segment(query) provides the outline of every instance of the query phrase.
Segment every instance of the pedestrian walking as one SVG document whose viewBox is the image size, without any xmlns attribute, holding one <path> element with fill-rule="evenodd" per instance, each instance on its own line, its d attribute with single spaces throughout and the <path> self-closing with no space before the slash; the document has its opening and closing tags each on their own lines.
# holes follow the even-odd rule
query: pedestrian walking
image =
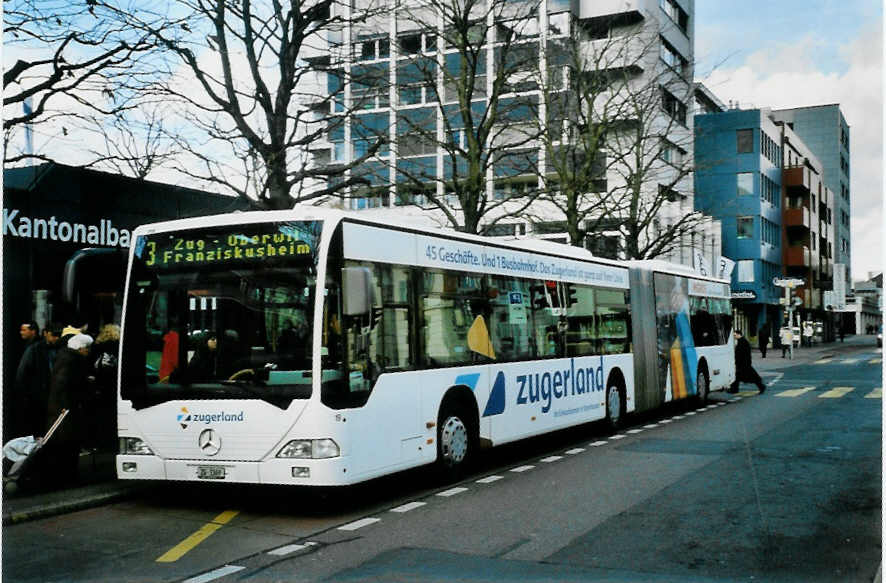
<svg viewBox="0 0 886 583">
<path fill-rule="evenodd" d="M 786 353 L 790 351 L 793 340 L 793 332 L 790 327 L 781 327 L 779 334 L 779 339 L 782 351 L 782 358 L 785 358 Z"/>
<path fill-rule="evenodd" d="M 728 393 L 737 393 L 739 385 L 742 382 L 754 384 L 758 387 L 759 393 L 764 393 L 766 388 L 761 378 L 752 365 L 752 350 L 750 344 L 744 337 L 740 330 L 735 330 L 734 334 L 735 338 L 735 366 L 736 376 L 735 380 L 727 390 Z"/>
<path fill-rule="evenodd" d="M 762 358 L 766 358 L 767 349 L 770 339 L 768 324 L 764 324 L 760 329 L 758 335 L 758 343 Z"/>
</svg>

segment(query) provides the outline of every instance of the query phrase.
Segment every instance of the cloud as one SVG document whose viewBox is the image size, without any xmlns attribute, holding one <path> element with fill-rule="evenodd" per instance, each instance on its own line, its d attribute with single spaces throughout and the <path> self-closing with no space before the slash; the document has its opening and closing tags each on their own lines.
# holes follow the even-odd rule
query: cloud
<svg viewBox="0 0 886 583">
<path fill-rule="evenodd" d="M 863 29 L 852 40 L 833 48 L 848 65 L 843 71 L 824 73 L 817 69 L 814 48 L 821 49 L 820 38 L 811 34 L 792 46 L 761 50 L 748 56 L 742 65 L 731 69 L 714 69 L 703 82 L 724 102 L 736 101 L 744 108 L 770 107 L 776 109 L 838 103 L 850 128 L 852 271 L 855 279 L 864 277 L 868 271 L 882 270 L 883 218 L 883 114 L 882 29 L 877 21 Z"/>
</svg>

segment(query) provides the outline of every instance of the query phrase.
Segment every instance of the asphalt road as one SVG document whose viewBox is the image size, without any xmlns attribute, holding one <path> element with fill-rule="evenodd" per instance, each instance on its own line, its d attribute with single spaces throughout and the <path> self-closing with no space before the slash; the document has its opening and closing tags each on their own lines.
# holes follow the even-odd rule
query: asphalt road
<svg viewBox="0 0 886 583">
<path fill-rule="evenodd" d="M 856 342 L 840 345 L 812 360 L 756 360 L 770 388 L 761 396 L 750 390 L 735 396 L 718 393 L 708 408 L 672 407 L 639 419 L 614 437 L 595 425 L 501 448 L 484 457 L 476 473 L 460 483 L 439 487 L 419 472 L 402 474 L 353 488 L 321 492 L 293 489 L 164 485 L 128 501 L 3 528 L 3 581 L 425 581 L 735 581 L 838 582 L 874 580 L 881 558 L 881 367 L 879 350 Z"/>
</svg>

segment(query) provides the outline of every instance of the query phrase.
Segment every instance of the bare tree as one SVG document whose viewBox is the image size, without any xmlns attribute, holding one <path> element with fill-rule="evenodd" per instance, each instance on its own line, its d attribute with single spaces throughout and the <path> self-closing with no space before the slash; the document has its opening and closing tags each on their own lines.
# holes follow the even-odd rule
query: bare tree
<svg viewBox="0 0 886 583">
<path fill-rule="evenodd" d="M 656 19 L 634 14 L 588 21 L 549 48 L 549 73 L 544 93 L 548 127 L 543 136 L 545 151 L 544 167 L 539 171 L 545 181 L 544 200 L 564 222 L 571 245 L 585 246 L 609 231 L 610 254 L 629 259 L 663 257 L 685 243 L 689 235 L 709 219 L 692 208 L 692 133 L 689 127 L 689 105 L 692 101 L 691 64 L 679 60 L 678 54 L 667 64 L 661 59 L 662 31 Z"/>
<path fill-rule="evenodd" d="M 413 204 L 442 213 L 448 226 L 474 234 L 504 217 L 521 213 L 532 200 L 529 196 L 497 196 L 493 184 L 528 175 L 535 167 L 539 125 L 533 114 L 538 98 L 539 21 L 536 0 L 515 2 L 504 0 L 432 0 L 401 7 L 397 14 L 398 48 L 400 59 L 397 63 L 396 187 L 399 204 Z"/>
<path fill-rule="evenodd" d="M 140 60 L 151 52 L 153 45 L 148 37 L 109 18 L 109 12 L 95 0 L 74 3 L 55 0 L 9 0 L 3 3 L 4 51 L 14 56 L 4 62 L 3 94 L 4 163 L 12 164 L 30 159 L 50 160 L 45 152 L 33 152 L 21 143 L 22 133 L 29 134 L 39 124 L 44 134 L 68 135 L 77 124 L 77 112 L 90 112 L 94 115 L 109 115 L 122 111 L 127 107 L 128 87 L 144 70 L 139 67 Z"/>
<path fill-rule="evenodd" d="M 164 120 L 169 113 L 162 103 L 140 103 L 137 107 L 117 112 L 110 116 L 89 116 L 83 128 L 100 136 L 100 144 L 89 149 L 93 159 L 86 167 L 108 168 L 120 174 L 132 176 L 139 179 L 146 179 L 151 172 L 163 166 L 168 166 L 182 154 L 177 144 L 169 137 L 165 129 Z"/>
<path fill-rule="evenodd" d="M 153 94 L 176 105 L 180 118 L 166 129 L 187 156 L 175 165 L 178 172 L 250 200 L 257 208 L 278 209 L 291 207 L 293 203 L 334 193 L 362 180 L 358 177 L 343 179 L 347 169 L 360 164 L 374 154 L 383 141 L 375 140 L 365 155 L 346 164 L 317 164 L 309 150 L 342 121 L 335 105 L 342 99 L 342 91 L 331 91 L 322 81 L 325 73 L 341 70 L 341 61 L 351 48 L 330 46 L 329 39 L 349 23 L 346 9 L 334 0 L 297 0 L 254 3 L 250 0 L 179 0 L 169 3 L 167 13 L 159 14 L 143 9 L 117 12 L 117 19 L 149 34 L 172 57 L 162 62 L 162 79 L 149 88 Z"/>
</svg>

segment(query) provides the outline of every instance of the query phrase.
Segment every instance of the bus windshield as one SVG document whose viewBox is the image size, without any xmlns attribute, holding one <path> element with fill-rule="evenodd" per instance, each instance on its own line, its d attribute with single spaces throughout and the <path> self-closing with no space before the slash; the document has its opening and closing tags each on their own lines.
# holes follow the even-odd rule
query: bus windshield
<svg viewBox="0 0 886 583">
<path fill-rule="evenodd" d="M 136 238 L 126 309 L 121 367 L 121 398 L 131 400 L 136 409 L 175 399 L 261 399 L 285 409 L 293 399 L 305 399 L 311 395 L 311 333 L 316 292 L 317 259 L 321 226 L 319 221 L 291 221 L 151 234 Z"/>
</svg>

